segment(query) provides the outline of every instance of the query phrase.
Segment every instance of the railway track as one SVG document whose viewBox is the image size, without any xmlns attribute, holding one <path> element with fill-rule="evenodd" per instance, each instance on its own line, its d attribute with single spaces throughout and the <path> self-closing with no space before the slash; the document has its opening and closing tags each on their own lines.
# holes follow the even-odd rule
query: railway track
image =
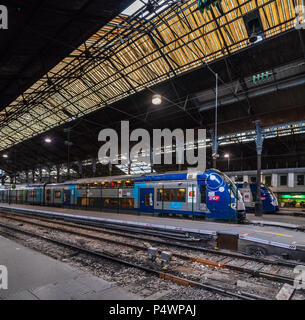
<svg viewBox="0 0 305 320">
<path fill-rule="evenodd" d="M 240 265 L 233 264 L 236 262 L 233 258 L 225 263 L 214 259 L 203 259 L 203 258 L 174 252 L 172 255 L 183 260 L 188 261 L 196 262 L 203 265 L 220 268 L 234 270 L 239 272 L 251 274 L 252 276 L 265 278 L 274 281 L 291 284 L 294 284 L 294 278 L 263 271 L 258 270 L 265 266 L 273 266 L 278 263 L 271 263 L 270 261 L 262 263 L 260 258 L 256 260 L 261 264 L 259 268 L 247 268 L 242 265 L 247 265 L 247 261 Z M 79 231 L 75 231 L 62 227 L 65 226 L 71 228 L 77 228 L 83 230 L 101 233 L 101 230 L 96 228 L 90 228 L 64 223 L 57 223 L 52 222 L 53 226 L 47 225 L 51 222 L 42 223 L 30 221 L 25 219 L 7 216 L 5 217 L 20 223 L 29 223 L 38 227 L 43 227 L 50 228 L 56 231 L 63 232 L 70 234 L 84 236 L 91 239 L 102 241 L 104 241 L 118 245 L 131 247 L 137 250 L 148 251 L 146 246 L 130 243 L 125 243 L 120 239 L 116 239 L 118 240 L 103 237 L 99 234 L 95 235 L 90 234 Z M 148 241 L 152 242 L 157 240 L 150 239 L 137 236 L 131 236 L 131 238 L 143 241 Z M 121 237 L 125 237 L 125 235 L 120 233 L 107 232 L 110 234 L 114 234 Z M 164 246 L 169 244 L 161 242 Z M 179 247 L 179 243 L 174 245 Z M 162 250 L 158 249 L 160 254 Z M 185 250 L 184 246 L 181 247 Z M 58 228 L 54 225 L 58 225 Z"/>
<path fill-rule="evenodd" d="M 243 300 L 269 300 L 267 299 L 250 293 L 244 292 L 238 293 L 215 286 L 198 282 L 193 280 L 180 277 L 174 274 L 153 269 L 136 263 L 132 263 L 126 260 L 118 258 L 104 252 L 103 253 L 98 251 L 92 250 L 73 244 L 67 242 L 42 235 L 35 232 L 28 231 L 15 226 L 10 225 L 2 223 L 0 223 L 0 227 L 14 232 L 20 233 L 27 236 L 32 237 L 39 238 L 40 240 L 50 242 L 56 245 L 70 249 L 92 256 L 103 259 L 109 260 L 116 263 L 129 267 L 135 268 L 149 274 L 154 275 L 161 279 L 170 281 L 183 286 L 188 286 L 206 290 L 219 294 Z"/>
<path fill-rule="evenodd" d="M 27 223 L 42 228 L 48 228 L 54 231 L 67 233 L 72 235 L 86 237 L 86 238 L 111 243 L 120 246 L 124 246 L 131 247 L 136 250 L 147 251 L 147 247 L 132 243 L 116 239 L 106 238 L 101 236 L 101 232 L 112 235 L 144 241 L 154 242 L 154 241 L 167 247 L 169 244 L 165 241 L 134 235 L 127 235 L 120 232 L 107 230 L 106 232 L 100 228 L 90 226 L 78 225 L 74 223 L 62 222 L 55 222 L 48 219 L 24 216 L 18 214 L 19 218 L 6 215 L 1 217 L 20 223 Z M 227 269 L 244 273 L 249 274 L 254 277 L 264 278 L 276 282 L 293 284 L 294 278 L 282 275 L 276 273 L 280 270 L 273 267 L 278 266 L 282 263 L 287 267 L 286 261 L 280 262 L 257 258 L 253 260 L 259 263 L 259 265 L 255 265 L 250 268 L 246 267 L 248 260 L 235 260 L 245 258 L 239 254 L 231 259 L 225 258 L 225 262 L 220 261 L 214 257 L 210 257 L 209 259 L 181 253 L 173 252 L 173 256 L 185 261 L 194 262 L 207 266 L 214 267 L 221 269 Z M 162 278 L 186 285 L 200 287 L 199 282 L 179 277 L 179 276 L 154 270 L 155 274 Z M 175 243 L 170 246 L 185 249 L 190 249 L 190 245 Z M 9 225 L 0 224 L 3 228 L 11 228 L 16 231 L 20 232 L 24 232 L 25 230 Z M 257 298 L 256 295 L 242 293 L 243 297 Z M 269 266 L 273 272 L 266 272 L 261 270 Z M 191 247 L 192 250 L 201 251 L 199 247 Z M 31 235 L 41 237 L 46 240 L 45 236 L 34 234 Z M 289 269 L 296 264 L 288 263 Z M 64 246 L 74 246 L 64 242 Z M 217 289 L 227 291 L 216 287 L 216 292 L 220 293 Z M 145 266 L 141 266 L 142 270 L 147 269 Z M 214 287 L 209 286 L 208 290 L 212 290 Z M 48 241 L 59 241 L 52 239 L 48 239 Z M 219 252 L 216 250 L 216 256 L 219 256 Z M 88 234 L 88 232 L 93 232 L 96 234 Z M 109 258 L 111 253 L 105 256 Z M 88 249 L 84 249 L 88 253 Z M 84 234 L 83 230 L 87 231 Z M 78 250 L 78 247 L 73 248 Z M 131 262 L 126 263 L 130 265 Z M 258 298 L 263 299 L 262 296 Z"/>
<path fill-rule="evenodd" d="M 179 247 L 184 249 L 195 250 L 214 255 L 247 260 L 266 264 L 270 263 L 274 265 L 292 268 L 298 265 L 305 265 L 303 262 L 294 262 L 281 259 L 272 260 L 256 256 L 247 255 L 240 253 L 223 250 L 208 248 L 202 245 L 200 241 L 191 237 L 188 241 L 193 240 L 195 244 L 184 243 L 185 235 L 182 237 L 176 237 L 175 239 L 169 238 L 164 232 L 155 234 L 155 230 L 144 229 L 139 227 L 131 228 L 125 228 L 124 226 L 81 219 L 73 218 L 60 218 L 57 216 L 48 216 L 37 213 L 22 213 L 18 212 L 14 212 L 14 216 L 25 217 L 31 219 L 38 219 L 41 221 L 49 222 L 60 221 L 60 226 L 64 225 L 73 227 L 77 227 L 81 229 L 96 231 L 116 235 L 121 235 L 132 239 L 147 240 L 162 245 Z M 0 211 L 0 214 L 6 213 L 11 215 L 12 209 L 8 210 L 4 210 Z M 207 239 L 200 239 L 204 241 Z M 180 233 L 178 230 L 176 233 Z M 143 236 L 143 234 L 149 237 Z M 168 239 L 172 241 L 169 242 Z"/>
</svg>

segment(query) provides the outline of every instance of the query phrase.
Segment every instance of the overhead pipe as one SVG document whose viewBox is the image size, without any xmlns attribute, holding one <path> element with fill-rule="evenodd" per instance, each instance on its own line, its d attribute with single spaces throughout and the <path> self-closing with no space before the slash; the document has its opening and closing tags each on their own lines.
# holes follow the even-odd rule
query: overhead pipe
<svg viewBox="0 0 305 320">
<path fill-rule="evenodd" d="M 236 103 L 240 101 L 246 100 L 248 96 L 248 98 L 253 98 L 261 96 L 278 91 L 305 84 L 305 78 L 300 78 L 302 79 L 297 79 L 275 85 L 271 87 L 266 87 L 253 91 L 249 91 L 247 96 L 243 94 L 237 97 L 219 99 L 218 106 L 224 106 L 230 104 Z M 211 109 L 215 107 L 215 102 L 211 102 L 206 104 L 199 107 L 199 111 L 202 112 Z"/>
</svg>

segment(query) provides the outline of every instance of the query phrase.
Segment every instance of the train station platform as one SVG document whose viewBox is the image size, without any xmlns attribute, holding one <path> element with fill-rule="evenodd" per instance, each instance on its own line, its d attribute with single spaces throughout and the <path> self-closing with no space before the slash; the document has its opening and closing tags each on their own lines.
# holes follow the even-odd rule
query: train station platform
<svg viewBox="0 0 305 320">
<path fill-rule="evenodd" d="M 305 232 L 284 228 L 278 226 L 244 225 L 220 222 L 212 222 L 203 220 L 177 219 L 166 217 L 157 217 L 145 215 L 111 213 L 107 212 L 75 209 L 69 209 L 27 205 L 18 205 L 14 204 L 10 205 L 2 203 L 0 208 L 20 211 L 30 214 L 32 213 L 50 215 L 62 218 L 68 217 L 111 224 L 115 224 L 171 231 L 177 231 L 211 236 L 217 239 L 218 235 L 225 234 L 238 237 L 238 246 L 237 250 L 244 253 L 258 249 L 263 249 L 262 251 L 269 255 L 287 255 L 291 258 L 305 261 Z"/>
<path fill-rule="evenodd" d="M 0 300 L 138 300 L 140 298 L 124 289 L 117 286 L 113 283 L 104 280 L 100 278 L 76 269 L 67 264 L 54 259 L 0 236 L 0 266 L 6 266 L 8 273 L 8 289 L 0 289 Z"/>
<path fill-rule="evenodd" d="M 304 230 L 305 232 L 305 217 L 299 216 L 292 216 L 273 214 L 265 214 L 261 217 L 254 216 L 256 215 L 252 213 L 249 214 L 248 212 L 247 216 L 247 220 L 251 223 L 257 224 L 260 223 L 264 225 L 275 226 L 277 226 L 286 228 Z"/>
</svg>

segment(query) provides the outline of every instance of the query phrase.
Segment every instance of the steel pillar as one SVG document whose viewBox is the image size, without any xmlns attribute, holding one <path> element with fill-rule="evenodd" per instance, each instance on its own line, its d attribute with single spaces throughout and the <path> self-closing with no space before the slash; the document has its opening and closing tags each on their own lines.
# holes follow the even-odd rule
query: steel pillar
<svg viewBox="0 0 305 320">
<path fill-rule="evenodd" d="M 97 176 L 96 175 L 96 158 L 92 158 L 92 169 L 93 177 Z"/>
<path fill-rule="evenodd" d="M 59 183 L 60 181 L 60 166 L 58 165 L 56 165 L 56 174 L 57 172 L 56 182 Z"/>
<path fill-rule="evenodd" d="M 262 129 L 260 125 L 260 120 L 255 120 L 254 123 L 256 127 L 255 132 L 256 130 L 256 138 L 255 138 L 257 154 L 257 177 L 256 181 L 257 185 L 257 193 L 255 207 L 255 216 L 262 216 L 262 209 L 261 188 L 261 162 L 262 152 L 263 146 L 264 136 L 262 133 Z"/>
<path fill-rule="evenodd" d="M 213 164 L 213 168 L 215 168 L 216 170 L 217 165 L 217 161 L 216 163 L 218 156 L 219 158 L 218 149 L 218 143 L 217 138 L 213 130 L 211 130 L 209 131 L 211 136 L 212 142 L 212 154 Z"/>
<path fill-rule="evenodd" d="M 83 170 L 82 161 L 80 160 L 78 161 L 78 165 L 79 177 L 82 178 L 83 176 Z"/>
<path fill-rule="evenodd" d="M 39 182 L 42 182 L 42 167 L 39 167 Z"/>
</svg>

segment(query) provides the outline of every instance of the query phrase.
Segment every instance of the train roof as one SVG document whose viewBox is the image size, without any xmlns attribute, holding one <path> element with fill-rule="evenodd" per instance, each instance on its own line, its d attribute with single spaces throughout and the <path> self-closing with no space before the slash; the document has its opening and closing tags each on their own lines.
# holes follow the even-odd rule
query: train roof
<svg viewBox="0 0 305 320">
<path fill-rule="evenodd" d="M 112 176 L 102 177 L 84 178 L 76 180 L 77 185 L 78 184 L 83 183 L 91 183 L 107 181 L 112 181 L 123 180 L 134 179 L 137 177 L 139 177 L 139 175 L 122 175 L 118 176 Z"/>
</svg>

